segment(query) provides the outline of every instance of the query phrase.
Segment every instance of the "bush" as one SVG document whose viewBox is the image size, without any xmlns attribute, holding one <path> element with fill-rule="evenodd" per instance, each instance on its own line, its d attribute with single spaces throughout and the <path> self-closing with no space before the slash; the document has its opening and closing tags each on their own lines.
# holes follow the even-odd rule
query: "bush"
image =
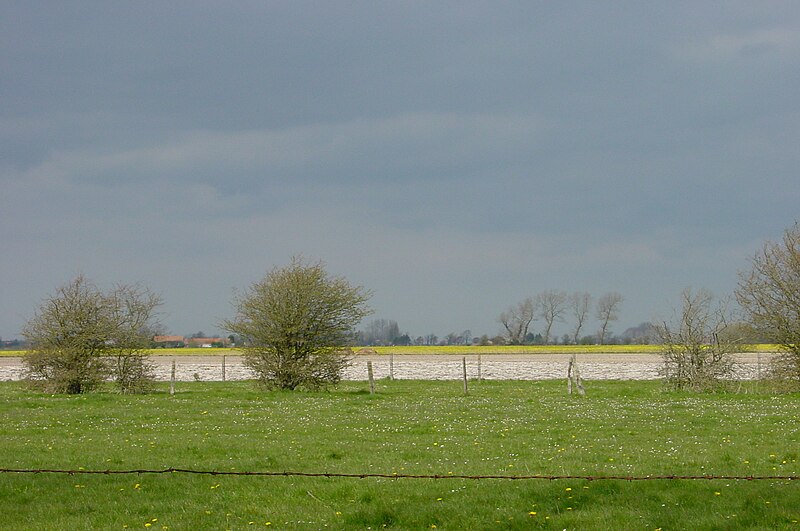
<svg viewBox="0 0 800 531">
<path fill-rule="evenodd" d="M 236 319 L 224 323 L 225 328 L 243 339 L 244 363 L 255 372 L 260 382 L 267 388 L 294 389 L 301 387 L 314 389 L 337 383 L 349 361 L 347 345 L 354 339 L 355 327 L 370 311 L 366 305 L 370 293 L 361 287 L 352 287 L 344 278 L 328 276 L 322 263 L 308 265 L 295 257 L 289 266 L 273 270 L 262 280 L 252 285 L 244 295 L 235 301 Z"/>
<path fill-rule="evenodd" d="M 750 322 L 761 335 L 780 346 L 780 352 L 773 362 L 770 374 L 775 378 L 789 380 L 800 386 L 800 225 L 796 224 L 791 228 L 786 230 L 782 242 L 767 242 L 759 253 L 752 259 L 752 270 L 740 274 L 740 281 L 736 292 L 737 300 L 745 311 Z"/>
<path fill-rule="evenodd" d="M 662 353 L 663 364 L 661 374 L 666 384 L 675 389 L 684 389 L 698 391 L 707 391 L 718 387 L 726 381 L 732 379 L 734 374 L 734 364 L 731 354 L 735 349 L 733 345 L 723 340 L 727 321 L 724 312 L 721 308 L 713 310 L 711 306 L 713 298 L 709 291 L 703 290 L 697 292 L 687 289 L 682 294 L 682 305 L 677 324 L 670 325 L 666 323 L 656 327 L 662 346 Z"/>
<path fill-rule="evenodd" d="M 120 285 L 105 294 L 82 276 L 78 277 L 60 288 L 43 302 L 35 315 L 26 323 L 23 333 L 31 348 L 24 360 L 30 382 L 50 392 L 76 394 L 90 391 L 109 378 L 114 378 L 121 392 L 137 392 L 143 390 L 150 375 L 147 364 L 140 352 L 148 346 L 154 311 L 161 302 L 159 297 L 138 286 Z"/>
</svg>

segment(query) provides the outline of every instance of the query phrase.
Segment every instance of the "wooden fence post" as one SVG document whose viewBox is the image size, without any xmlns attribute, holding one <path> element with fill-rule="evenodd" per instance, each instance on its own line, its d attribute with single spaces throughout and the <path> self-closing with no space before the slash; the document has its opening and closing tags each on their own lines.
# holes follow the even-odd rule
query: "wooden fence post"
<svg viewBox="0 0 800 531">
<path fill-rule="evenodd" d="M 170 396 L 174 395 L 175 390 L 176 368 L 176 362 L 174 358 L 173 357 L 171 368 L 170 391 Z"/>
<path fill-rule="evenodd" d="M 479 382 L 482 380 L 481 354 L 478 354 L 477 359 L 477 378 Z"/>
<path fill-rule="evenodd" d="M 573 389 L 573 380 L 580 395 L 585 395 L 585 390 L 577 363 L 576 354 L 573 353 L 568 364 L 567 382 L 568 392 L 571 396 Z"/>
<path fill-rule="evenodd" d="M 372 362 L 367 360 L 368 380 L 369 380 L 370 394 L 374 394 L 375 392 L 375 388 L 373 370 Z"/>
<path fill-rule="evenodd" d="M 468 383 L 466 365 L 466 358 L 462 356 L 462 365 L 463 381 L 463 385 L 464 395 L 468 395 Z"/>
<path fill-rule="evenodd" d="M 571 356 L 568 364 L 567 377 L 567 387 L 568 395 L 572 395 L 573 379 L 572 375 L 574 360 L 574 356 Z"/>
<path fill-rule="evenodd" d="M 222 355 L 222 381 L 225 382 L 226 380 L 226 355 Z"/>
<path fill-rule="evenodd" d="M 394 364 L 393 363 L 393 353 L 390 353 L 389 368 L 389 378 L 390 380 L 394 380 L 394 372 L 393 368 Z"/>
</svg>

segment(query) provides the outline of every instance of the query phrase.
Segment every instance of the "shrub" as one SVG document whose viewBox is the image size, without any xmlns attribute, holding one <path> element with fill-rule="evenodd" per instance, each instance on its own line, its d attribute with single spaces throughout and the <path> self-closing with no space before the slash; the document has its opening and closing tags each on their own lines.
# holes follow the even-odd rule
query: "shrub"
<svg viewBox="0 0 800 531">
<path fill-rule="evenodd" d="M 244 363 L 254 371 L 262 384 L 267 388 L 295 389 L 299 387 L 318 388 L 338 382 L 349 360 L 345 347 L 354 339 L 356 325 L 371 312 L 366 304 L 370 294 L 361 287 L 353 287 L 343 277 L 329 277 L 322 263 L 306 264 L 302 259 L 294 258 L 289 266 L 272 270 L 263 280 L 252 285 L 244 295 L 235 301 L 236 318 L 223 324 L 225 328 L 243 339 Z"/>
<path fill-rule="evenodd" d="M 29 381 L 51 392 L 76 394 L 90 391 L 109 378 L 114 378 L 121 392 L 137 392 L 144 389 L 151 373 L 141 351 L 148 346 L 155 309 L 161 304 L 161 298 L 138 286 L 120 285 L 105 294 L 83 276 L 78 276 L 44 300 L 37 312 L 26 324 L 23 333 L 30 346 L 30 351 L 24 359 Z"/>
<path fill-rule="evenodd" d="M 670 325 L 666 323 L 656 327 L 662 346 L 661 352 L 663 363 L 661 374 L 666 384 L 673 388 L 703 391 L 714 389 L 733 377 L 734 363 L 731 354 L 735 350 L 732 344 L 723 340 L 726 323 L 725 313 L 722 308 L 712 310 L 712 295 L 706 289 L 695 292 L 687 288 L 682 294 L 682 306 L 676 324 Z"/>
</svg>

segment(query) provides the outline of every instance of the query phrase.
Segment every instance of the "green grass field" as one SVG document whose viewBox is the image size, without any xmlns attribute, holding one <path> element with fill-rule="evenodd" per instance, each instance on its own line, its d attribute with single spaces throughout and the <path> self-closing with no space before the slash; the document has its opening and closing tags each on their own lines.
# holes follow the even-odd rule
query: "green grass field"
<svg viewBox="0 0 800 531">
<path fill-rule="evenodd" d="M 665 391 L 658 382 L 588 382 L 587 397 L 566 396 L 564 382 L 473 381 L 469 396 L 463 396 L 460 382 L 379 381 L 377 395 L 370 395 L 364 382 L 348 382 L 328 392 L 260 392 L 250 383 L 180 383 L 174 397 L 162 385 L 156 393 L 136 397 L 101 392 L 83 396 L 51 396 L 29 391 L 20 382 L 0 382 L 0 468 L 49 468 L 101 470 L 184 468 L 226 471 L 244 471 L 475 475 L 684 475 L 797 476 L 800 472 L 800 395 L 694 394 Z M 0 473 L 0 512 L 6 529 L 243 529 L 262 528 L 531 529 L 800 529 L 800 481 L 778 480 L 509 480 L 258 477 L 169 474 L 81 475 Z"/>
</svg>

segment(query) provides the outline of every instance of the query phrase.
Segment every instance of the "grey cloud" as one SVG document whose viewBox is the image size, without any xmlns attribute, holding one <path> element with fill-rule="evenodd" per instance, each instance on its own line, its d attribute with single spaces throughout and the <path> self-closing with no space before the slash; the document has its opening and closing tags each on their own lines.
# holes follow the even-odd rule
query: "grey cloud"
<svg viewBox="0 0 800 531">
<path fill-rule="evenodd" d="M 626 324 L 636 324 L 688 283 L 728 292 L 750 253 L 766 238 L 774 238 L 797 217 L 800 67 L 800 7 L 794 2 L 720 3 L 704 2 L 519 2 L 481 3 L 239 2 L 225 6 L 212 2 L 43 2 L 4 2 L 0 7 L 0 240 L 9 259 L 0 264 L 0 299 L 13 305 L 0 307 L 0 335 L 14 335 L 37 298 L 78 270 L 102 281 L 145 281 L 164 293 L 176 333 L 211 327 L 226 309 L 229 294 L 299 252 L 326 260 L 334 270 L 375 289 L 377 311 L 417 334 L 470 328 L 491 333 L 496 313 L 525 294 L 548 288 L 624 292 Z"/>
<path fill-rule="evenodd" d="M 57 175 L 71 181 L 110 185 L 128 181 L 146 182 L 153 180 L 203 181 L 224 192 L 231 184 L 228 179 L 230 175 L 237 176 L 238 185 L 250 182 L 249 192 L 299 180 L 306 184 L 324 183 L 333 179 L 339 184 L 389 181 L 396 179 L 425 181 L 458 178 L 460 173 L 489 165 L 506 165 L 529 159 L 538 131 L 537 121 L 531 117 L 482 114 L 466 115 L 430 113 L 394 117 L 383 120 L 361 120 L 340 124 L 324 124 L 273 131 L 218 132 L 210 131 L 192 132 L 173 140 L 165 140 L 153 146 L 102 152 L 79 150 L 57 152 L 44 162 L 27 170 L 18 177 L 23 179 L 38 175 Z"/>
</svg>

